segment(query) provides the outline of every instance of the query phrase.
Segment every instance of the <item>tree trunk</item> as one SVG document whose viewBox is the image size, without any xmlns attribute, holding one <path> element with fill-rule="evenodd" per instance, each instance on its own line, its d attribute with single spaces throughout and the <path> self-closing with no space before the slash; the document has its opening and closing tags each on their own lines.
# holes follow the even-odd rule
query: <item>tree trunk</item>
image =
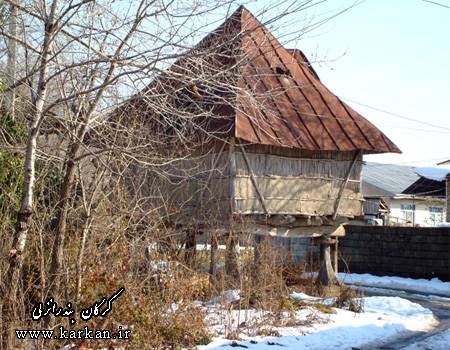
<svg viewBox="0 0 450 350">
<path fill-rule="evenodd" d="M 339 250 L 338 243 L 338 239 L 336 236 L 332 251 L 333 255 L 333 268 L 336 275 L 338 272 L 338 262 Z"/>
<path fill-rule="evenodd" d="M 226 251 L 225 270 L 228 276 L 230 276 L 238 280 L 240 276 L 239 271 L 239 267 L 238 263 L 239 253 L 238 248 L 239 250 L 238 242 L 237 238 L 232 234 L 229 238 L 227 244 Z"/>
<path fill-rule="evenodd" d="M 83 226 L 77 258 L 76 273 L 76 300 L 75 300 L 77 304 L 81 296 L 82 273 L 83 258 L 84 254 L 87 237 L 91 222 L 92 221 L 90 216 L 88 217 L 87 217 Z"/>
<path fill-rule="evenodd" d="M 267 252 L 267 248 L 268 242 L 267 236 L 263 235 L 256 235 L 254 239 L 255 240 L 254 245 L 254 266 L 253 273 L 255 277 L 259 276 L 259 275 L 261 271 L 261 267 L 265 262 L 265 256 Z"/>
<path fill-rule="evenodd" d="M 16 5 L 16 1 L 11 1 L 10 5 L 9 26 L 9 34 L 11 37 L 8 41 L 8 47 L 7 49 L 8 53 L 7 57 L 6 74 L 6 79 L 7 85 L 11 86 L 15 84 L 16 76 L 17 47 L 15 38 L 17 37 L 17 16 L 18 10 Z M 10 116 L 14 119 L 15 117 L 15 89 L 12 89 L 5 92 L 5 109 Z"/>
<path fill-rule="evenodd" d="M 82 134 L 78 141 L 70 146 L 66 162 L 66 170 L 62 185 L 60 190 L 58 199 L 59 199 L 56 209 L 56 224 L 55 237 L 52 249 L 52 254 L 50 266 L 47 295 L 53 297 L 56 301 L 60 294 L 61 276 L 60 276 L 62 268 L 63 262 L 64 244 L 66 236 L 67 218 L 70 196 L 74 186 L 75 181 L 76 165 L 74 161 L 78 154 L 84 135 Z M 49 328 L 53 320 L 53 316 L 49 315 L 44 321 L 44 327 Z"/>
<path fill-rule="evenodd" d="M 66 235 L 67 217 L 69 206 L 69 201 L 74 185 L 76 166 L 74 159 L 77 157 L 80 146 L 80 141 L 79 141 L 71 146 L 66 163 L 66 171 L 60 191 L 58 204 L 56 208 L 57 215 L 56 220 L 56 227 L 54 243 L 52 249 L 52 257 L 49 275 L 48 290 L 48 295 L 57 298 L 60 292 L 60 275 L 63 258 L 64 243 Z"/>
<path fill-rule="evenodd" d="M 51 6 L 50 14 L 45 22 L 45 32 L 39 69 L 39 78 L 34 99 L 34 111 L 29 129 L 25 158 L 24 171 L 24 183 L 20 209 L 18 213 L 15 231 L 12 245 L 9 256 L 9 260 L 5 279 L 3 280 L 2 301 L 2 337 L 1 341 L 4 349 L 8 349 L 12 347 L 13 342 L 12 333 L 10 328 L 11 322 L 16 316 L 16 307 L 15 307 L 21 271 L 23 263 L 25 247 L 27 242 L 32 215 L 33 202 L 35 179 L 35 167 L 37 144 L 37 138 L 39 134 L 39 129 L 44 117 L 43 112 L 44 105 L 48 91 L 47 86 L 47 80 L 49 73 L 49 61 L 54 40 L 54 34 L 57 28 L 55 21 L 59 4 L 59 0 L 54 0 Z"/>
<path fill-rule="evenodd" d="M 64 243 L 66 232 L 67 217 L 69 202 L 69 197 L 73 189 L 76 167 L 75 161 L 77 158 L 81 145 L 84 141 L 90 122 L 90 118 L 101 98 L 117 66 L 117 61 L 112 59 L 108 71 L 103 80 L 104 84 L 97 92 L 94 99 L 88 103 L 88 107 L 85 111 L 80 109 L 78 111 L 76 120 L 80 120 L 81 126 L 77 133 L 76 141 L 72 145 L 68 154 L 66 165 L 66 172 L 60 192 L 59 198 L 59 202 L 56 208 L 57 213 L 55 238 L 52 250 L 52 256 L 48 286 L 50 295 L 56 297 L 60 291 L 60 274 L 62 263 Z M 113 57 L 117 58 L 123 48 L 131 37 L 143 17 L 139 17 L 133 24 L 131 28 L 115 50 Z M 50 316 L 46 320 L 46 327 L 50 322 Z"/>
<path fill-rule="evenodd" d="M 185 246 L 185 261 L 186 265 L 192 268 L 195 264 L 196 256 L 196 234 L 195 230 L 191 229 L 188 229 L 190 230 L 186 233 Z"/>
<path fill-rule="evenodd" d="M 210 262 L 210 267 L 209 271 L 210 275 L 210 283 L 212 286 L 216 285 L 217 279 L 217 266 L 216 268 L 217 255 L 218 243 L 216 233 L 213 232 L 211 235 L 211 241 Z"/>
</svg>

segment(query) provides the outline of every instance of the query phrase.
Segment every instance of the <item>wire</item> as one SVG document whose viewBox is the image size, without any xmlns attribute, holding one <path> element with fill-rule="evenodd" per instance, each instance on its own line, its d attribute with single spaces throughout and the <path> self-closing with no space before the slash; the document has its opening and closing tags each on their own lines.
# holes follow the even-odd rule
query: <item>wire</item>
<svg viewBox="0 0 450 350">
<path fill-rule="evenodd" d="M 416 119 L 391 112 L 375 107 L 356 101 L 352 99 L 347 98 L 340 96 L 341 99 L 360 105 L 371 109 L 374 110 L 394 116 L 399 118 L 411 121 L 436 128 L 443 129 L 450 131 L 450 128 L 434 124 L 421 121 Z"/>
<path fill-rule="evenodd" d="M 407 166 L 408 166 L 408 164 L 418 163 L 431 162 L 437 162 L 450 159 L 450 156 L 446 156 L 448 157 L 443 157 L 431 159 L 414 160 L 408 161 L 399 162 L 391 163 L 382 163 L 367 161 L 366 162 L 371 164 L 371 166 L 375 166 L 380 165 L 378 166 L 389 165 L 398 165 L 403 164 Z"/>
<path fill-rule="evenodd" d="M 413 168 L 420 168 L 421 166 L 422 165 L 417 166 L 411 164 L 421 163 L 425 163 L 434 162 L 432 163 L 438 162 L 442 160 L 445 160 L 450 159 L 450 156 L 446 157 L 430 159 L 412 160 L 410 160 L 401 162 L 389 163 L 383 163 L 375 162 L 368 160 L 363 161 L 365 162 L 370 166 L 372 165 L 370 164 L 383 165 L 395 165 L 408 167 Z M 424 166 L 435 167 L 439 167 L 438 165 L 434 164 L 432 165 L 423 165 Z"/>
<path fill-rule="evenodd" d="M 424 132 L 437 133 L 446 134 L 450 133 L 450 129 L 449 131 L 443 130 L 434 130 L 428 129 L 412 128 L 401 126 L 386 125 L 382 124 L 377 124 L 378 126 L 386 128 L 396 128 L 404 130 L 408 130 Z"/>
<path fill-rule="evenodd" d="M 423 0 L 421 1 L 425 2 L 435 5 L 440 6 L 445 8 L 450 9 L 450 6 L 443 4 L 433 1 L 429 0 Z"/>
</svg>

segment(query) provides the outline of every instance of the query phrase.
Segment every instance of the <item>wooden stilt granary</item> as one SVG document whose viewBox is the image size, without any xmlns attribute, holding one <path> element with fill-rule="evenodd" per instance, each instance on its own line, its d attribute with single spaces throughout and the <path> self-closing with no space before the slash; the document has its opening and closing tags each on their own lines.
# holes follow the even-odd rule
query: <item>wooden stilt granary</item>
<svg viewBox="0 0 450 350">
<path fill-rule="evenodd" d="M 152 172 L 138 177 L 140 183 L 147 182 L 141 189 L 155 204 L 164 192 L 169 194 L 161 212 L 179 229 L 191 226 L 200 232 L 248 232 L 254 234 L 292 236 L 333 234 L 338 235 L 340 231 L 333 223 L 344 217 L 350 218 L 361 215 L 363 199 L 360 188 L 362 154 L 400 152 L 397 146 L 372 124 L 326 88 L 302 52 L 296 49 L 286 49 L 245 7 L 240 7 L 227 21 L 179 59 L 148 86 L 141 94 L 128 101 L 119 109 L 121 118 L 128 118 L 133 114 L 140 116 L 145 122 L 147 132 L 161 141 L 167 149 L 173 149 L 168 140 L 184 137 L 183 148 L 188 142 L 193 152 L 179 154 L 177 159 L 164 166 L 164 176 Z"/>
</svg>

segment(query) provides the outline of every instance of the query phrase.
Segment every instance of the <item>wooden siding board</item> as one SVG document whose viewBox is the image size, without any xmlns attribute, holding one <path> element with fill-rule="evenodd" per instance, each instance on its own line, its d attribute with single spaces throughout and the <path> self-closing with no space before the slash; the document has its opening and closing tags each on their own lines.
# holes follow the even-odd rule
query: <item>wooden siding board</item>
<svg viewBox="0 0 450 350">
<path fill-rule="evenodd" d="M 249 153 L 247 155 L 254 174 L 254 178 L 264 198 L 270 213 L 297 214 L 305 213 L 313 215 L 329 215 L 333 214 L 334 205 L 341 186 L 345 178 L 346 172 L 351 161 L 347 160 L 343 161 L 332 160 L 287 158 L 269 154 Z M 246 164 L 240 152 L 236 152 L 236 176 L 235 183 L 236 209 L 236 213 L 262 213 L 264 210 L 258 202 L 258 196 L 251 181 Z M 360 192 L 360 178 L 358 168 L 352 172 L 351 177 L 343 192 L 343 206 L 339 211 L 339 215 L 360 215 L 362 208 L 362 196 Z"/>
</svg>

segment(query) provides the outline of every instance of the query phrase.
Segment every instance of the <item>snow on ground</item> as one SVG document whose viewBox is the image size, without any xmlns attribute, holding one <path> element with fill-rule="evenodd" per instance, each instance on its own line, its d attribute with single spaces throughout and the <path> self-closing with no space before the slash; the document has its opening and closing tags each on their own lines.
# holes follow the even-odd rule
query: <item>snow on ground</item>
<svg viewBox="0 0 450 350">
<path fill-rule="evenodd" d="M 215 305 L 220 303 L 223 304 L 227 304 L 240 300 L 240 290 L 226 290 L 220 295 L 211 299 L 207 304 L 208 305 Z"/>
<path fill-rule="evenodd" d="M 295 300 L 306 301 L 318 301 L 323 300 L 321 299 L 323 298 L 310 296 L 304 293 L 299 293 L 294 291 L 290 294 L 291 298 Z"/>
<path fill-rule="evenodd" d="M 363 290 L 371 295 L 397 296 L 402 298 L 403 296 L 408 299 L 411 300 L 411 299 L 431 302 L 450 303 L 450 297 L 445 297 L 427 294 L 420 294 L 413 292 L 395 289 L 390 289 L 375 287 L 358 286 L 358 288 Z"/>
<path fill-rule="evenodd" d="M 217 334 L 212 343 L 198 348 L 203 350 L 236 348 L 238 344 L 251 349 L 275 349 L 274 345 L 287 349 L 307 349 L 311 350 L 328 349 L 351 349 L 384 338 L 392 337 L 410 331 L 426 331 L 435 325 L 436 321 L 431 311 L 419 305 L 398 297 L 366 297 L 364 301 L 364 313 L 355 313 L 340 309 L 333 309 L 335 313 L 324 313 L 313 307 L 306 307 L 296 311 L 294 315 L 285 314 L 281 319 L 277 318 L 277 322 L 268 327 L 271 315 L 267 312 L 255 310 L 227 310 L 217 305 L 207 307 L 208 315 L 207 319 L 211 330 Z M 234 341 L 225 339 L 226 334 L 235 331 L 240 324 L 240 340 Z M 315 302 L 314 298 L 300 293 L 296 293 L 304 300 Z M 260 332 L 263 328 L 267 332 Z"/>
<path fill-rule="evenodd" d="M 211 251 L 211 245 L 207 243 L 198 243 L 200 244 L 196 244 L 196 250 L 200 251 L 205 250 L 209 251 L 210 249 Z M 253 250 L 253 247 L 251 246 L 243 246 L 239 245 L 238 248 L 240 251 L 247 250 Z M 226 245 L 218 245 L 217 248 L 219 250 L 226 250 Z"/>
<path fill-rule="evenodd" d="M 444 282 L 436 278 L 430 280 L 424 279 L 416 279 L 399 277 L 389 276 L 376 276 L 368 274 L 353 274 L 338 273 L 338 277 L 347 284 L 375 287 L 379 287 L 396 289 L 400 289 L 419 292 L 422 293 L 437 294 L 443 296 L 450 296 L 450 282 Z"/>
<path fill-rule="evenodd" d="M 431 350 L 429 349 L 436 350 L 448 350 L 450 347 L 450 328 L 446 331 L 429 337 L 423 340 L 411 345 L 402 348 L 402 350 Z"/>
</svg>

